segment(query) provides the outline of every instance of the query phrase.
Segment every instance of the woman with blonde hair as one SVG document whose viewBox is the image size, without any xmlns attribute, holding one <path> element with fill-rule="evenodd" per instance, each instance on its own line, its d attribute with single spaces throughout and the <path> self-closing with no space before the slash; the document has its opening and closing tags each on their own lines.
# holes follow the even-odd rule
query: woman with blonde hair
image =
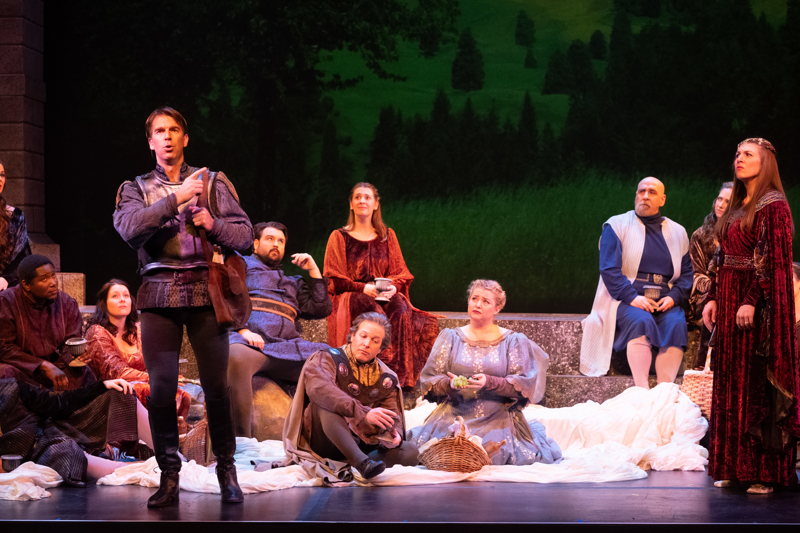
<svg viewBox="0 0 800 533">
<path fill-rule="evenodd" d="M 438 332 L 437 317 L 412 306 L 409 300 L 409 287 L 414 278 L 407 268 L 395 232 L 382 222 L 380 198 L 377 189 L 371 184 L 362 182 L 355 185 L 349 196 L 350 210 L 347 224 L 330 235 L 326 250 L 323 275 L 329 279 L 329 291 L 333 304 L 332 312 L 328 317 L 329 344 L 336 347 L 345 344 L 352 319 L 366 312 L 378 312 L 388 317 L 392 327 L 392 341 L 390 347 L 382 352 L 381 359 L 397 374 L 402 387 L 414 387 Z M 375 278 L 387 278 L 392 281 L 388 291 L 379 292 Z"/>
<path fill-rule="evenodd" d="M 704 323 L 710 330 L 716 325 L 713 394 L 710 425 L 709 472 L 719 488 L 740 484 L 749 487 L 747 492 L 759 494 L 772 492 L 775 486 L 797 485 L 796 448 L 800 430 L 798 364 L 792 267 L 792 217 L 779 175 L 774 146 L 764 138 L 748 138 L 738 145 L 733 165 L 735 180 L 730 206 L 717 223 L 717 235 L 720 245 L 710 269 L 712 281 L 708 302 L 703 312 Z"/>
<path fill-rule="evenodd" d="M 471 283 L 468 290 L 468 311 L 470 323 L 464 327 L 441 330 L 420 378 L 423 396 L 439 404 L 421 426 L 408 431 L 408 440 L 420 447 L 431 439 L 446 437 L 457 416 L 463 417 L 470 434 L 480 436 L 484 447 L 491 442 L 502 444 L 491 459 L 494 465 L 512 464 L 521 465 L 559 462 L 562 452 L 555 442 L 547 437 L 544 426 L 538 421 L 527 422 L 521 410 L 528 404 L 539 402 L 544 395 L 549 357 L 539 346 L 524 335 L 498 326 L 494 323 L 495 316 L 505 305 L 506 295 L 497 281 L 478 279 Z"/>
</svg>

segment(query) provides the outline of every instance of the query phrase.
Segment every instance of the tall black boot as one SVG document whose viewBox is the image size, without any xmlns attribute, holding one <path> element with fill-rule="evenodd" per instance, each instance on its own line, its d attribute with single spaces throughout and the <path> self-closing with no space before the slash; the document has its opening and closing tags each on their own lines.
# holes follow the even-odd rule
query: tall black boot
<svg viewBox="0 0 800 533">
<path fill-rule="evenodd" d="M 217 460 L 216 471 L 220 487 L 222 501 L 226 503 L 238 503 L 243 502 L 244 496 L 239 486 L 233 457 L 236 450 L 236 440 L 233 425 L 233 420 L 230 401 L 230 390 L 228 390 L 223 398 L 213 400 L 206 397 L 206 407 L 208 419 L 208 424 L 212 450 Z"/>
<path fill-rule="evenodd" d="M 161 471 L 160 486 L 157 492 L 148 499 L 147 507 L 162 507 L 179 503 L 179 475 L 181 467 L 181 460 L 178 454 L 179 442 L 176 407 L 172 402 L 166 406 L 157 406 L 148 396 L 147 405 L 150 425 L 156 459 Z"/>
</svg>

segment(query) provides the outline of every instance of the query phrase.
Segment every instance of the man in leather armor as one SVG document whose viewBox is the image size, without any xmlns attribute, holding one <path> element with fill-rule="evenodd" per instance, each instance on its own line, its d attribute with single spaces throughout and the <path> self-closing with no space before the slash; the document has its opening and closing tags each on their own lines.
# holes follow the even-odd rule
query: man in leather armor
<svg viewBox="0 0 800 533">
<path fill-rule="evenodd" d="M 405 439 L 402 393 L 396 374 L 376 356 L 391 343 L 391 327 L 386 316 L 370 311 L 359 316 L 353 322 L 346 345 L 317 352 L 308 359 L 301 374 L 297 390 L 284 426 L 283 439 L 288 461 L 300 464 L 328 482 L 351 479 L 350 467 L 355 467 L 363 478 L 370 479 L 383 472 L 386 467 L 396 465 L 413 466 L 418 464 L 418 450 L 415 445 Z"/>
<path fill-rule="evenodd" d="M 178 379 L 178 355 L 185 325 L 197 360 L 199 375 L 205 396 L 212 450 L 217 459 L 217 472 L 223 502 L 242 502 L 243 496 L 237 481 L 233 457 L 236 445 L 232 421 L 227 376 L 228 350 L 228 334 L 217 322 L 208 291 L 209 270 L 197 228 L 205 228 L 209 243 L 220 247 L 224 256 L 247 248 L 251 245 L 252 225 L 241 207 L 234 187 L 222 172 L 208 172 L 208 209 L 198 207 L 197 203 L 203 188 L 202 176 L 209 169 L 189 166 L 184 160 L 184 149 L 188 143 L 187 124 L 182 115 L 172 108 L 164 107 L 154 110 L 146 121 L 146 136 L 157 161 L 155 170 L 122 184 L 117 195 L 114 226 L 126 242 L 137 251 L 143 283 L 136 296 L 141 311 L 143 356 L 150 376 L 151 394 L 147 402 L 157 461 L 162 471 L 160 490 L 147 501 L 149 506 L 161 507 L 178 502 L 181 461 L 178 454 L 178 430 L 174 402 Z"/>
</svg>

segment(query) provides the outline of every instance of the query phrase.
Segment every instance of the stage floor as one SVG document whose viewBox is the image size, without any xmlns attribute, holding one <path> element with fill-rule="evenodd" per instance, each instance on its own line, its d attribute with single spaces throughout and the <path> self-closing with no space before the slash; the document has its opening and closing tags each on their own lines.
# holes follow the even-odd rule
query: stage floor
<svg viewBox="0 0 800 533">
<path fill-rule="evenodd" d="M 446 524 L 461 523 L 460 529 L 473 530 L 467 523 L 548 523 L 554 526 L 615 524 L 626 525 L 655 524 L 723 524 L 729 532 L 731 524 L 800 524 L 800 492 L 782 491 L 767 495 L 748 495 L 745 491 L 713 488 L 712 480 L 703 472 L 650 472 L 647 479 L 628 482 L 593 484 L 534 484 L 477 482 L 419 486 L 372 488 L 298 488 L 248 495 L 242 505 L 222 505 L 218 495 L 182 492 L 180 506 L 155 510 L 147 509 L 145 502 L 154 489 L 126 486 L 121 487 L 57 488 L 51 490 L 52 497 L 32 502 L 0 501 L 0 528 L 5 532 L 32 528 L 36 521 L 48 531 L 84 531 L 96 529 L 85 522 L 108 521 L 119 522 L 102 529 L 116 533 L 135 530 L 144 533 L 175 529 L 175 522 L 228 522 L 219 531 L 257 529 L 261 531 L 296 530 L 310 522 L 354 522 L 383 523 L 376 531 L 407 529 L 417 532 L 442 528 Z"/>
</svg>

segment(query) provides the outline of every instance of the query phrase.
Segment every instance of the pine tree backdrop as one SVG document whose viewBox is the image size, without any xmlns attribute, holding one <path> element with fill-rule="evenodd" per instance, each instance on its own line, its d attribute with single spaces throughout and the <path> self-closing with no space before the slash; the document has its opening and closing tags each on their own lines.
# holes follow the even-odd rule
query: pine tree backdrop
<svg viewBox="0 0 800 533">
<path fill-rule="evenodd" d="M 89 295 L 112 276 L 137 283 L 135 254 L 118 238 L 109 221 L 117 185 L 153 168 L 141 127 L 152 108 L 169 103 L 184 112 L 189 122 L 188 162 L 226 171 L 233 181 L 252 220 L 281 220 L 292 229 L 288 252 L 310 251 L 321 265 L 328 234 L 346 220 L 348 191 L 356 181 L 372 180 L 382 193 L 384 218 L 398 233 L 405 258 L 416 277 L 411 293 L 413 303 L 426 309 L 460 310 L 467 281 L 480 276 L 498 279 L 509 292 L 508 311 L 588 311 L 597 278 L 597 240 L 603 220 L 631 207 L 636 181 L 653 174 L 667 182 L 668 200 L 664 213 L 692 230 L 700 225 L 721 182 L 730 179 L 730 162 L 737 141 L 752 135 L 768 137 L 778 148 L 781 172 L 791 200 L 797 195 L 798 156 L 794 152 L 800 133 L 800 0 L 411 0 L 365 0 L 343 3 L 332 0 L 276 0 L 271 2 L 192 0 L 166 5 L 155 0 L 100 3 L 78 0 L 47 4 L 45 68 L 48 86 L 46 174 L 74 174 L 80 178 L 47 181 L 48 221 L 69 218 L 69 225 L 48 222 L 48 233 L 61 244 L 63 269 L 87 272 Z M 86 162 L 87 138 L 94 151 L 113 159 L 113 170 Z M 106 254 L 102 261 L 88 261 L 100 245 Z"/>
</svg>

